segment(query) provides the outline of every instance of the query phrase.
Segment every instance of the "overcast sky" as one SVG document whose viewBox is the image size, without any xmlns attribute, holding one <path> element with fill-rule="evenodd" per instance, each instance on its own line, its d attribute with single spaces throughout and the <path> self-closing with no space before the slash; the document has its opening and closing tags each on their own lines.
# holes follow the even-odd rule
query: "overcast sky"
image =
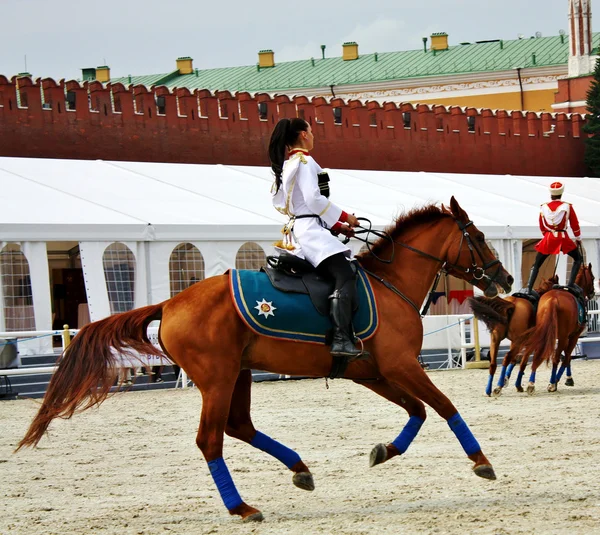
<svg viewBox="0 0 600 535">
<path fill-rule="evenodd" d="M 195 68 L 208 68 L 256 64 L 259 49 L 272 49 L 275 53 L 275 62 L 321 56 L 320 44 L 326 44 L 326 56 L 341 56 L 341 42 L 358 41 L 360 53 L 384 52 L 422 48 L 422 38 L 434 32 L 447 31 L 451 45 L 488 39 L 513 39 L 522 34 L 528 37 L 539 31 L 545 36 L 558 34 L 560 29 L 568 30 L 568 0 L 338 0 L 334 2 L 307 0 L 301 1 L 227 0 L 221 1 L 183 0 L 100 0 L 96 2 L 69 0 L 0 0 L 0 73 L 9 76 L 25 71 L 25 56 L 27 69 L 34 77 L 81 78 L 81 68 L 109 64 L 112 76 L 151 74 L 173 71 L 177 56 L 193 56 Z M 600 20 L 600 10 L 595 19 Z"/>
</svg>

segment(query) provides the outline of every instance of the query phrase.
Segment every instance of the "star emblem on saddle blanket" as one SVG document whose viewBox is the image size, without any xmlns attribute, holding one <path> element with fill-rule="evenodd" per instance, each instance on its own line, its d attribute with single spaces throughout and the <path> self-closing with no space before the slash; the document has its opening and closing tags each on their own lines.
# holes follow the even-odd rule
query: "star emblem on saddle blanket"
<svg viewBox="0 0 600 535">
<path fill-rule="evenodd" d="M 267 302 L 263 297 L 262 301 L 257 301 L 257 306 L 253 308 L 258 309 L 258 316 L 263 315 L 266 319 L 270 316 L 274 316 L 274 311 L 278 307 L 273 306 L 272 302 Z"/>
</svg>

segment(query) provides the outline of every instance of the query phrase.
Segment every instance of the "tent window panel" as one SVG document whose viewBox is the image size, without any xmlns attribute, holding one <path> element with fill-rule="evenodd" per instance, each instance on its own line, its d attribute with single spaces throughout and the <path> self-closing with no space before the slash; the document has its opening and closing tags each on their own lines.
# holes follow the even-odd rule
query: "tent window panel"
<svg viewBox="0 0 600 535">
<path fill-rule="evenodd" d="M 264 250 L 257 244 L 253 242 L 247 242 L 241 246 L 236 256 L 236 269 L 240 269 L 258 271 L 266 262 L 266 256 Z"/>
<path fill-rule="evenodd" d="M 32 331 L 36 330 L 29 263 L 17 244 L 7 244 L 0 253 L 0 268 L 4 302 L 5 330 L 10 332 L 23 331 Z"/>
<path fill-rule="evenodd" d="M 205 267 L 203 258 L 197 247 L 190 243 L 183 243 L 176 246 L 170 257 L 169 266 L 170 292 L 171 298 L 197 282 L 205 278 Z"/>
<path fill-rule="evenodd" d="M 124 243 L 113 243 L 105 249 L 103 256 L 103 265 L 111 314 L 126 312 L 134 308 L 135 294 L 135 258 L 131 250 Z"/>
</svg>

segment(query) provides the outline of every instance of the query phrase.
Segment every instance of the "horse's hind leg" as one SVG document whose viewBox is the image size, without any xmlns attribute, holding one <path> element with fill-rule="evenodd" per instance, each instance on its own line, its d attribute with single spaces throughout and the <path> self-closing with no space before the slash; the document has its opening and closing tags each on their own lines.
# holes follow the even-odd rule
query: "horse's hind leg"
<svg viewBox="0 0 600 535">
<path fill-rule="evenodd" d="M 492 389 L 493 381 L 494 377 L 497 366 L 497 361 L 499 346 L 501 340 L 500 335 L 497 328 L 492 331 L 490 347 L 490 363 L 488 380 L 486 388 L 486 395 L 490 397 L 492 393 Z M 505 368 L 503 365 L 501 376 L 503 379 Z M 495 396 L 501 392 L 495 392 L 499 389 L 498 388 L 494 389 Z M 501 389 L 500 383 L 498 383 L 498 387 Z"/>
<path fill-rule="evenodd" d="M 432 407 L 440 416 L 446 420 L 450 428 L 456 436 L 468 457 L 475 463 L 473 469 L 476 475 L 488 479 L 496 479 L 492 465 L 483 453 L 479 444 L 451 401 L 434 385 L 426 373 L 417 362 L 412 360 L 407 361 L 402 371 L 394 370 L 389 373 L 382 372 L 389 380 L 410 392 L 416 397 Z"/>
<path fill-rule="evenodd" d="M 557 369 L 561 359 L 562 349 L 568 344 L 568 340 L 561 340 L 559 339 L 556 347 L 552 362 L 552 368 L 551 377 L 547 388 L 548 392 L 556 392 L 558 384 L 557 373 Z M 566 349 L 565 352 L 566 355 Z"/>
<path fill-rule="evenodd" d="M 356 379 L 355 382 L 364 386 L 406 410 L 410 416 L 409 420 L 398 437 L 388 444 L 379 444 L 372 449 L 369 462 L 371 467 L 382 463 L 396 456 L 404 453 L 408 448 L 418 433 L 426 418 L 426 411 L 423 403 L 410 394 L 405 390 L 382 379 L 375 382 L 362 382 Z"/>
<path fill-rule="evenodd" d="M 514 361 L 514 356 L 513 351 L 511 346 L 511 348 L 504 357 L 502 366 L 497 385 L 493 392 L 494 396 L 498 396 L 501 395 L 503 388 L 507 383 L 511 373 L 514 366 L 513 359 Z"/>
<path fill-rule="evenodd" d="M 243 501 L 238 492 L 223 458 L 223 439 L 235 382 L 235 376 L 229 378 L 212 376 L 209 380 L 199 381 L 192 374 L 192 378 L 201 391 L 203 400 L 200 423 L 196 441 L 208 464 L 211 474 L 223 501 L 230 514 L 240 516 L 245 520 L 262 520 L 263 516 L 260 511 L 248 505 Z"/>
<path fill-rule="evenodd" d="M 250 414 L 252 377 L 251 370 L 241 370 L 235 385 L 225 432 L 230 436 L 245 442 L 271 455 L 281 462 L 294 472 L 293 484 L 302 489 L 311 491 L 315 488 L 312 474 L 296 452 L 255 429 Z"/>
<path fill-rule="evenodd" d="M 580 331 L 578 333 L 570 337 L 567 347 L 564 352 L 564 358 L 561 366 L 558 372 L 556 379 L 556 384 L 558 384 L 565 370 L 567 371 L 565 386 L 574 386 L 574 382 L 571 371 L 571 362 L 572 354 L 578 342 Z"/>
<path fill-rule="evenodd" d="M 529 355 L 524 353 L 521 357 L 521 361 L 519 371 L 515 383 L 515 387 L 518 392 L 525 392 L 522 385 L 522 381 L 529 359 Z"/>
</svg>

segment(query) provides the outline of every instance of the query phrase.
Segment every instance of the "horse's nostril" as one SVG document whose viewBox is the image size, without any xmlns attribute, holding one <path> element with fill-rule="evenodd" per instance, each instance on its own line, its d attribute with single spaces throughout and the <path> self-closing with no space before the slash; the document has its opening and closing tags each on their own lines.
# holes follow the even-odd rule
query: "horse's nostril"
<svg viewBox="0 0 600 535">
<path fill-rule="evenodd" d="M 510 274 L 507 278 L 507 282 L 512 285 L 514 282 L 514 277 L 511 275 Z"/>
</svg>

